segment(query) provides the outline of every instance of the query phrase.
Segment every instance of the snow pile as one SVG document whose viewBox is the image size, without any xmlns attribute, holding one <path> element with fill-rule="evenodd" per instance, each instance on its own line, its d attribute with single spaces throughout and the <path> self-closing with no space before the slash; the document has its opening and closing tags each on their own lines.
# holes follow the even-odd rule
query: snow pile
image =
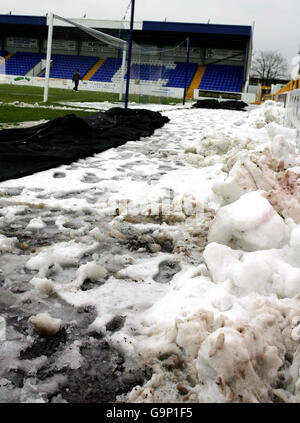
<svg viewBox="0 0 300 423">
<path fill-rule="evenodd" d="M 205 129 L 201 131 L 199 139 L 195 142 L 187 142 L 184 150 L 185 156 L 185 160 L 189 163 L 201 167 L 214 165 L 223 162 L 223 158 L 226 153 L 235 151 L 236 153 L 243 149 L 247 148 L 247 145 L 253 141 L 252 139 L 246 136 L 232 136 L 232 134 L 205 128 Z"/>
<path fill-rule="evenodd" d="M 280 125 L 284 125 L 285 111 L 282 103 L 277 102 L 270 100 L 263 102 L 260 107 L 255 109 L 248 112 L 248 117 L 247 122 L 249 125 L 259 129 L 264 127 L 270 123 L 274 122 Z"/>
<path fill-rule="evenodd" d="M 281 250 L 266 250 L 246 253 L 239 250 L 233 250 L 228 247 L 213 243 L 208 245 L 204 253 L 205 260 L 212 277 L 212 279 L 215 283 L 224 282 L 229 282 L 235 291 L 240 295 L 245 295 L 254 291 L 264 295 L 276 294 L 279 298 L 293 297 L 299 293 L 300 285 L 300 272 L 299 265 L 290 260 L 293 253 L 289 249 Z"/>
<path fill-rule="evenodd" d="M 221 208 L 207 237 L 222 237 L 222 227 L 226 232 L 221 241 L 230 241 L 232 233 L 236 235 L 240 244 L 253 251 L 244 251 L 214 242 L 208 244 L 203 254 L 205 264 L 179 274 L 173 279 L 171 287 L 164 297 L 143 314 L 137 326 L 140 336 L 132 340 L 142 358 L 153 370 L 153 378 L 142 387 L 137 387 L 127 396 L 128 401 L 141 402 L 271 402 L 278 399 L 293 403 L 299 399 L 290 384 L 291 377 L 298 384 L 300 362 L 291 366 L 285 356 L 297 355 L 297 342 L 300 337 L 300 258 L 300 226 L 290 221 L 286 223 L 275 212 L 260 191 L 245 195 L 233 205 Z M 264 249 L 273 242 L 278 248 Z M 121 343 L 120 337 L 113 337 L 113 341 Z M 250 200 L 255 207 L 248 209 Z"/>
<path fill-rule="evenodd" d="M 249 124 L 257 128 L 265 128 L 265 137 L 270 139 L 259 152 L 259 143 L 252 143 L 256 151 L 248 151 L 249 143 L 211 131 L 206 129 L 199 146 L 196 142 L 185 147 L 185 154 L 196 158 L 188 160 L 192 165 L 202 167 L 208 163 L 205 158 L 213 159 L 213 163 L 223 161 L 223 170 L 229 174 L 224 181 L 216 181 L 212 186 L 213 191 L 223 198 L 225 205 L 218 210 L 207 235 L 208 243 L 203 253 L 204 264 L 180 274 L 173 279 L 169 292 L 143 315 L 137 327 L 140 336 L 133 341 L 144 362 L 153 369 L 153 377 L 143 386 L 138 386 L 126 397 L 121 397 L 133 402 L 299 402 L 299 372 L 300 365 L 296 342 L 300 337 L 300 261 L 299 257 L 300 219 L 298 174 L 283 168 L 299 163 L 294 150 L 294 132 L 282 127 L 284 110 L 275 103 L 269 101 L 262 107 L 252 112 L 238 126 Z M 116 336 L 112 339 L 121 345 L 120 339 Z M 243 150 L 237 154 L 236 145 Z"/>
<path fill-rule="evenodd" d="M 228 156 L 227 167 L 228 175 L 224 182 L 218 182 L 214 184 L 212 188 L 215 193 L 223 197 L 225 203 L 230 203 L 239 199 L 244 193 L 257 190 L 264 190 L 267 194 L 268 200 L 279 214 L 284 217 L 292 217 L 298 224 L 300 221 L 300 194 L 298 180 L 300 175 L 290 170 L 285 170 L 282 163 L 272 157 L 270 150 L 266 149 L 262 152 L 251 152 L 243 151 L 237 156 Z"/>
<path fill-rule="evenodd" d="M 276 373 L 281 366 L 283 362 L 275 346 L 269 346 L 265 341 L 260 331 L 251 327 L 241 325 L 241 327 L 231 327 L 219 328 L 209 335 L 201 345 L 198 355 L 196 366 L 199 380 L 203 382 L 203 390 L 207 390 L 206 400 L 210 402 L 215 398 L 220 401 L 225 400 L 235 402 L 268 402 L 269 392 L 269 387 L 274 381 Z"/>
<path fill-rule="evenodd" d="M 264 197 L 267 195 L 262 191 L 254 191 L 244 195 L 237 201 L 221 208 L 217 213 L 209 232 L 208 238 L 208 242 L 217 242 L 231 247 L 248 251 L 254 251 L 264 249 L 281 247 L 285 242 L 288 234 L 287 228 L 283 220 L 274 210 L 268 201 Z"/>
<path fill-rule="evenodd" d="M 64 323 L 67 339 L 51 357 L 50 370 L 58 373 L 39 381 L 37 369 L 42 368 L 42 375 L 47 374 L 45 359 L 19 360 L 18 365 L 29 374 L 31 370 L 38 381 L 35 386 L 29 377 L 24 379 L 24 388 L 13 398 L 36 401 L 59 392 L 60 378 L 67 367 L 66 379 L 74 375 L 85 382 L 87 359 L 83 354 L 93 351 L 93 367 L 98 362 L 99 350 L 92 350 L 100 338 L 125 356 L 124 369 L 147 369 L 149 377 L 117 400 L 130 402 L 300 402 L 300 224 L 299 159 L 294 153 L 294 131 L 282 127 L 284 109 L 272 101 L 245 113 L 225 110 L 185 109 L 165 111 L 172 120 L 152 136 L 54 170 L 1 184 L 4 208 L 0 222 L 4 234 L 0 238 L 0 264 L 4 287 L 8 287 L 27 311 L 26 317 L 37 331 L 32 338 L 40 333 L 56 334 Z M 10 320 L 0 317 L 0 340 Z M 21 248 L 24 238 L 30 247 L 25 250 Z M 10 356 L 16 361 L 21 347 Z M 10 362 L 7 358 L 4 364 L 7 369 Z M 21 338 L 26 345 L 32 341 Z M 37 389 L 44 394 L 38 398 Z"/>
<path fill-rule="evenodd" d="M 220 155 L 226 153 L 233 145 L 235 140 L 229 135 L 223 134 L 213 129 L 207 129 L 202 131 L 198 142 L 197 149 L 197 153 L 206 156 L 210 156 L 216 154 Z"/>
<path fill-rule="evenodd" d="M 275 294 L 280 298 L 295 297 L 300 291 L 300 260 L 299 255 L 300 247 L 300 224 L 296 225 L 290 218 L 285 221 L 278 216 L 265 199 L 259 206 L 259 193 L 254 192 L 246 195 L 232 205 L 221 208 L 211 227 L 208 238 L 211 243 L 207 245 L 203 255 L 214 283 L 229 282 L 243 295 L 255 292 L 265 295 Z M 243 216 L 236 214 L 241 211 L 240 204 L 246 205 L 251 197 L 255 198 L 256 209 L 247 223 L 243 222 Z M 226 235 L 223 236 L 221 227 Z"/>
<path fill-rule="evenodd" d="M 284 356 L 288 349 L 283 342 L 289 339 L 289 334 L 295 327 L 295 314 L 299 312 L 299 305 L 286 319 L 282 318 L 282 307 L 258 296 L 250 296 L 241 300 L 227 293 L 225 289 L 217 295 L 218 289 L 206 278 L 197 276 L 194 280 L 186 279 L 185 283 L 191 286 L 182 287 L 152 309 L 152 314 L 148 313 L 147 327 L 144 331 L 144 339 L 139 342 L 139 353 L 153 370 L 152 379 L 142 387 L 136 387 L 128 396 L 128 401 L 139 402 L 264 402 L 270 402 L 275 390 L 278 373 L 284 362 Z M 221 304 L 230 311 L 220 313 Z M 173 304 L 182 300 L 182 307 Z M 295 344 L 289 347 L 295 352 Z M 185 312 L 188 306 L 191 313 Z M 154 321 L 160 321 L 155 326 Z M 288 379 L 288 374 L 283 375 Z M 289 310 L 287 305 L 285 311 Z"/>
<path fill-rule="evenodd" d="M 296 146 L 296 129 L 286 128 L 274 122 L 267 125 L 267 131 L 271 142 L 270 145 L 271 152 L 273 157 L 283 161 L 286 167 L 297 165 L 298 160 Z"/>
</svg>

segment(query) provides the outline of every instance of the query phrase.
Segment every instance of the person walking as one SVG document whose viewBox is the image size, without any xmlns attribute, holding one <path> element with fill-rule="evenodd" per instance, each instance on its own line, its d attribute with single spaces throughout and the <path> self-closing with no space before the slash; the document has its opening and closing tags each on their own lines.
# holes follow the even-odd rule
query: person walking
<svg viewBox="0 0 300 423">
<path fill-rule="evenodd" d="M 81 78 L 79 69 L 77 69 L 72 78 L 72 80 L 74 83 L 75 84 L 73 90 L 78 91 L 78 88 L 79 80 L 83 79 Z"/>
</svg>

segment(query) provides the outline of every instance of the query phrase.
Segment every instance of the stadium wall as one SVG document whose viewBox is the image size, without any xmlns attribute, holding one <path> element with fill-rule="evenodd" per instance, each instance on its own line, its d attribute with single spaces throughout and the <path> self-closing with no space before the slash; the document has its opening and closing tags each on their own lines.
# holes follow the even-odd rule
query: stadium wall
<svg viewBox="0 0 300 423">
<path fill-rule="evenodd" d="M 27 52 L 38 53 L 40 50 L 40 41 L 38 38 L 20 37 L 11 36 L 7 36 L 4 40 L 4 49 L 10 52 L 10 53 L 14 53 L 18 51 L 23 52 Z"/>
</svg>

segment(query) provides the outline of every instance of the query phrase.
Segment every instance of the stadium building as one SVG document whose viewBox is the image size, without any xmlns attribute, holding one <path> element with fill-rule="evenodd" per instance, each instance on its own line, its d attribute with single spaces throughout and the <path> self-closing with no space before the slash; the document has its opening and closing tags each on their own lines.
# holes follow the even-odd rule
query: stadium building
<svg viewBox="0 0 300 423">
<path fill-rule="evenodd" d="M 172 22 L 143 21 L 134 23 L 133 40 L 134 40 L 130 76 L 130 92 L 133 93 L 182 98 L 185 86 L 187 99 L 195 99 L 208 96 L 249 100 L 247 91 L 252 52 L 253 30 L 252 26 Z M 50 87 L 72 88 L 71 78 L 76 68 L 80 69 L 82 79 L 82 89 L 112 92 L 119 92 L 127 75 L 122 73 L 122 53 L 121 49 L 97 39 L 77 27 L 58 19 L 54 19 L 54 25 L 51 56 Z M 0 54 L 3 58 L 1 70 L 1 82 L 30 84 L 44 86 L 49 18 L 45 16 L 0 15 Z M 74 22 L 124 40 L 129 39 L 129 22 L 123 21 L 80 19 L 71 19 Z"/>
</svg>

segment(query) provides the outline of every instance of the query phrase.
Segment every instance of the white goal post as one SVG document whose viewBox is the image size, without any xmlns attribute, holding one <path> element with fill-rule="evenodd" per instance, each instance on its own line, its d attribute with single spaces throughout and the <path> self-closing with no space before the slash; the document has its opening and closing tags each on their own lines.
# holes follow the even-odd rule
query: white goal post
<svg viewBox="0 0 300 423">
<path fill-rule="evenodd" d="M 44 94 L 43 101 L 48 102 L 49 79 L 50 73 L 50 66 L 52 45 L 53 29 L 53 24 L 54 18 L 64 21 L 78 28 L 87 33 L 93 37 L 103 42 L 114 46 L 119 48 L 123 50 L 121 78 L 120 91 L 120 95 L 119 99 L 122 100 L 124 81 L 125 71 L 126 57 L 128 46 L 127 41 L 120 39 L 96 30 L 68 19 L 56 15 L 51 12 L 48 15 L 48 36 L 47 43 L 46 66 L 45 75 Z"/>
</svg>

